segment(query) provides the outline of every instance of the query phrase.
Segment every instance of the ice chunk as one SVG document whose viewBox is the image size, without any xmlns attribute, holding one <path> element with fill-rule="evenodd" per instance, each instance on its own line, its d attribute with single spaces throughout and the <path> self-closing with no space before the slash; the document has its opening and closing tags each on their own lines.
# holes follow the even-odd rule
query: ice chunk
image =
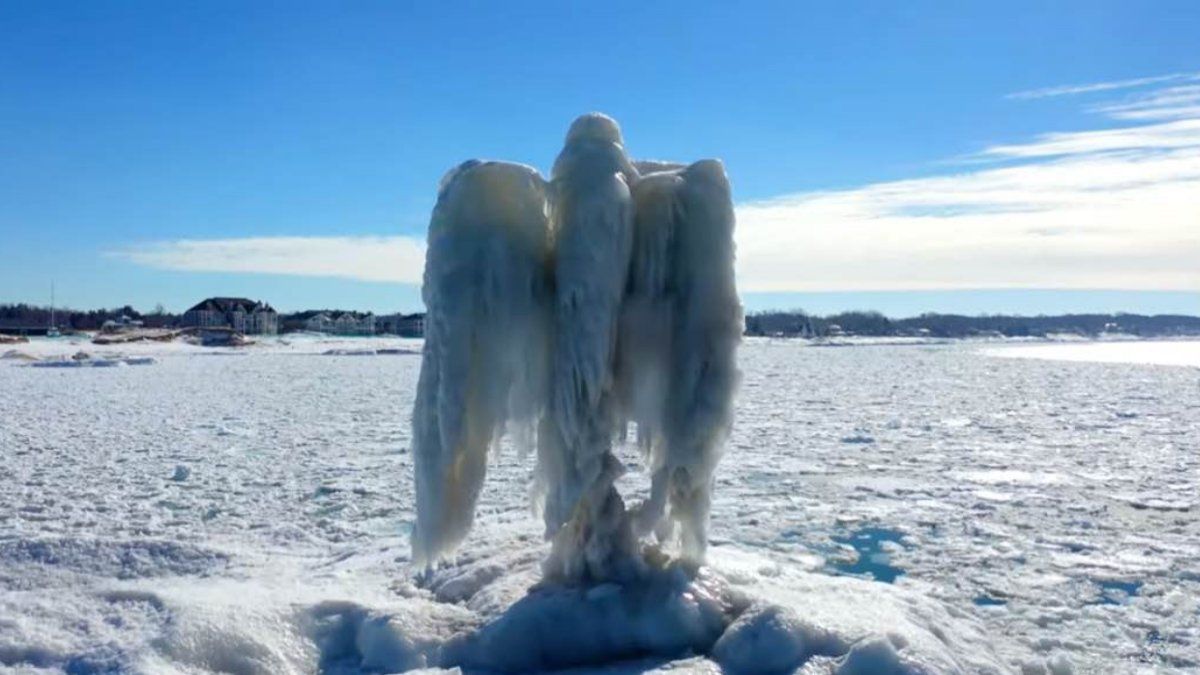
<svg viewBox="0 0 1200 675">
<path fill-rule="evenodd" d="M 801 619 L 793 612 L 779 605 L 759 604 L 742 614 L 722 635 L 712 648 L 713 658 L 728 670 L 739 673 L 764 673 L 787 672 L 817 655 L 835 655 L 845 651 L 845 647 L 830 633 Z"/>
</svg>

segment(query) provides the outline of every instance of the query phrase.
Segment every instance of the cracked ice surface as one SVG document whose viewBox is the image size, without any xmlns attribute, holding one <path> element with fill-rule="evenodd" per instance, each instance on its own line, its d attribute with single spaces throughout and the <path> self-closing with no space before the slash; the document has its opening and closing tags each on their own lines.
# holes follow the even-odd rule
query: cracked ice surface
<svg viewBox="0 0 1200 675">
<path fill-rule="evenodd" d="M 811 348 L 799 342 L 749 340 L 742 349 L 737 422 L 714 492 L 710 559 L 727 588 L 778 604 L 748 608 L 706 655 L 638 655 L 644 633 L 618 645 L 629 660 L 600 672 L 718 672 L 714 658 L 732 670 L 753 646 L 806 659 L 806 674 L 921 657 L 934 673 L 994 660 L 1014 672 L 1172 672 L 1200 667 L 1200 369 L 1180 366 L 994 358 L 969 344 Z M 415 346 L 406 341 L 268 341 L 237 356 L 170 345 L 132 346 L 122 352 L 157 360 L 138 368 L 35 369 L 15 360 L 0 363 L 0 670 L 303 672 L 414 668 L 456 650 L 465 663 L 483 653 L 460 636 L 499 616 L 536 580 L 542 527 L 527 511 L 532 466 L 506 445 L 494 460 L 461 561 L 418 588 L 411 582 L 408 531 L 414 519 L 408 423 L 419 358 L 377 350 Z M 626 494 L 645 495 L 649 477 L 635 467 L 619 485 Z M 597 588 L 567 610 L 607 606 L 612 589 Z M 675 632 L 706 644 L 702 612 Z M 703 608 L 704 587 L 680 592 Z M 35 342 L 22 348 L 42 355 L 53 350 Z M 624 448 L 621 457 L 633 465 L 637 449 Z"/>
</svg>

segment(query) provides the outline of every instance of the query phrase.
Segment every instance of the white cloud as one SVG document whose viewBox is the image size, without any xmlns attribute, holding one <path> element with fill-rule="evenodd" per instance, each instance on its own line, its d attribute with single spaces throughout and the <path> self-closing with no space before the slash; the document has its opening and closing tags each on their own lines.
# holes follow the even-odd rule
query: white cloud
<svg viewBox="0 0 1200 675">
<path fill-rule="evenodd" d="M 983 151 L 984 155 L 999 158 L 1031 158 L 1130 150 L 1140 152 L 1178 148 L 1195 147 L 1200 136 L 1200 118 L 1196 118 L 1124 128 L 1064 133 L 1051 133 L 1040 136 L 1032 142 L 1020 144 L 992 146 Z"/>
<path fill-rule="evenodd" d="M 1187 110 L 1200 103 L 1200 87 L 1177 84 L 1091 108 L 1128 126 L 1040 135 L 1026 142 L 986 147 L 975 157 L 982 162 L 955 174 L 866 185 L 857 189 L 803 193 L 738 206 L 738 279 L 743 291 L 891 290 L 1007 288 L 1031 287 L 1077 289 L 1200 290 L 1200 115 Z M 161 269 L 301 275 L 420 284 L 425 246 L 417 237 L 387 237 L 262 237 L 239 239 L 169 241 L 130 247 L 115 253 L 133 262 Z M 1095 91 L 1180 80 L 1184 75 L 1054 90 Z"/>
<path fill-rule="evenodd" d="M 1026 143 L 991 146 L 978 155 L 991 163 L 952 175 L 876 184 L 851 190 L 807 193 L 742 206 L 738 209 L 739 285 L 745 291 L 1013 288 L 1030 287 L 1091 289 L 1200 290 L 1200 115 L 1181 110 L 1196 101 L 1196 87 L 1169 87 L 1094 110 L 1116 119 L 1154 120 L 1140 125 L 1076 132 L 1043 134 Z M 1043 91 L 1039 96 L 1111 89 L 1183 78 L 1174 76 Z"/>
<path fill-rule="evenodd" d="M 112 253 L 117 256 L 151 268 L 170 270 L 204 272 L 251 273 L 344 278 L 348 279 L 421 284 L 425 252 L 424 239 L 399 236 L 359 236 L 355 237 L 260 237 L 205 240 L 178 240 L 136 245 Z"/>
<path fill-rule="evenodd" d="M 1073 95 L 1140 87 L 1153 84 L 1159 84 L 1170 82 L 1200 80 L 1200 73 L 1175 73 L 1165 75 L 1077 85 L 1058 86 L 1022 91 L 1009 94 L 1005 98 L 1016 99 L 1033 99 L 1069 95 Z"/>
<path fill-rule="evenodd" d="M 1093 108 L 1093 111 L 1103 113 L 1115 118 L 1124 120 L 1193 119 L 1200 118 L 1200 85 L 1183 85 L 1165 88 L 1132 97 L 1120 103 L 1111 103 Z"/>
<path fill-rule="evenodd" d="M 738 283 L 744 291 L 887 290 L 1038 287 L 1200 290 L 1200 148 L 1151 157 L 1098 157 L 992 169 L 951 176 L 880 184 L 855 190 L 807 194 L 738 208 Z"/>
</svg>

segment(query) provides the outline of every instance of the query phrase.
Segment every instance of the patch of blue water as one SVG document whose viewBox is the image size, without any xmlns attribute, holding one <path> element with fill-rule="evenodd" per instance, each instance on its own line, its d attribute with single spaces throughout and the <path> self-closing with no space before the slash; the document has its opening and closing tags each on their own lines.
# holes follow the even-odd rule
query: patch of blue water
<svg viewBox="0 0 1200 675">
<path fill-rule="evenodd" d="M 882 548 L 885 542 L 900 544 L 904 535 L 896 530 L 880 527 L 862 527 L 847 534 L 831 536 L 832 541 L 853 547 L 858 554 L 856 561 L 830 561 L 827 565 L 830 570 L 838 574 L 858 576 L 868 576 L 874 580 L 889 584 L 905 573 L 903 569 L 892 564 L 890 554 Z"/>
<path fill-rule="evenodd" d="M 973 598 L 973 603 L 977 606 L 1003 606 L 1007 604 L 1006 600 L 985 595 L 981 595 Z"/>
<path fill-rule="evenodd" d="M 1120 605 L 1127 604 L 1130 599 L 1138 595 L 1143 584 L 1141 581 L 1096 580 L 1096 584 L 1100 587 L 1100 598 L 1092 604 L 1109 605 Z"/>
</svg>

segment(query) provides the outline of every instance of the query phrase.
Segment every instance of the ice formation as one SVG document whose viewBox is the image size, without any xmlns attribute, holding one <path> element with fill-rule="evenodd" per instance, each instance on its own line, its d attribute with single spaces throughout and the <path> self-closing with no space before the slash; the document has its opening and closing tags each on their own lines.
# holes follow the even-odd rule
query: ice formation
<svg viewBox="0 0 1200 675">
<path fill-rule="evenodd" d="M 432 561 L 454 548 L 469 532 L 486 469 L 488 449 L 501 437 L 507 422 L 528 424 L 541 411 L 548 288 L 549 235 L 545 184 L 533 169 L 513 164 L 469 161 L 452 170 L 443 180 L 431 223 L 423 292 L 428 312 L 423 360 L 413 416 L 417 509 L 420 516 L 413 537 L 414 557 L 420 561 Z"/>
<path fill-rule="evenodd" d="M 733 275 L 733 210 L 729 184 L 720 161 L 703 160 L 690 165 L 630 161 L 617 122 L 598 113 L 574 120 L 548 183 L 527 167 L 507 163 L 469 161 L 444 177 L 430 227 L 424 293 L 428 313 L 425 349 L 413 416 L 418 518 L 413 538 L 414 560 L 428 566 L 452 551 L 468 533 L 487 464 L 487 453 L 509 427 L 536 432 L 537 492 L 552 553 L 544 568 L 549 577 L 565 580 L 629 579 L 643 574 L 639 539 L 653 533 L 665 541 L 677 529 L 683 557 L 699 561 L 704 554 L 713 472 L 731 425 L 733 392 L 737 381 L 735 354 L 743 323 Z M 625 470 L 611 448 L 633 422 L 653 476 L 650 499 L 628 510 L 613 483 Z M 535 434 L 521 433 L 517 444 L 529 447 Z"/>
</svg>

